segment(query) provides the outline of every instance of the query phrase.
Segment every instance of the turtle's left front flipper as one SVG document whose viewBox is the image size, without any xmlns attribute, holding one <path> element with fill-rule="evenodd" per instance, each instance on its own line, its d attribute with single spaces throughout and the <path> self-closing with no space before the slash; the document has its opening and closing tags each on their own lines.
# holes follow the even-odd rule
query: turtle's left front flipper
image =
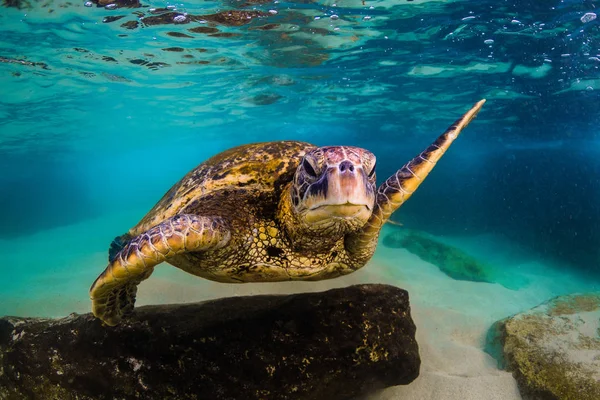
<svg viewBox="0 0 600 400">
<path fill-rule="evenodd" d="M 110 326 L 118 324 L 122 317 L 133 310 L 137 288 L 140 282 L 150 276 L 155 266 L 171 257 L 185 252 L 215 250 L 224 247 L 230 239 L 230 232 L 222 218 L 182 214 L 171 217 L 128 242 L 115 256 L 104 271 L 96 280 L 89 291 L 92 302 L 92 313 Z"/>
</svg>

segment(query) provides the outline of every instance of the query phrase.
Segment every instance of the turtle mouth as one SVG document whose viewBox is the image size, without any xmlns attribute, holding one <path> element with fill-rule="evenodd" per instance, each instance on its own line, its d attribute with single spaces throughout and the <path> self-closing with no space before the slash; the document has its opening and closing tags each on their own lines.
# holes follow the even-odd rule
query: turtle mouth
<svg viewBox="0 0 600 400">
<path fill-rule="evenodd" d="M 365 208 L 370 211 L 372 208 L 365 204 L 358 204 L 352 203 L 348 201 L 348 202 L 340 204 L 321 204 L 313 206 L 308 211 L 313 211 L 317 210 L 322 209 L 330 210 L 334 212 L 338 211 L 343 213 L 347 211 L 352 211 L 353 209 L 357 209 L 361 210 Z"/>
<path fill-rule="evenodd" d="M 354 204 L 349 202 L 342 204 L 322 204 L 311 207 L 306 215 L 307 222 L 312 223 L 319 221 L 335 219 L 342 220 L 366 220 L 371 213 L 371 209 L 368 205 L 360 204 Z"/>
</svg>

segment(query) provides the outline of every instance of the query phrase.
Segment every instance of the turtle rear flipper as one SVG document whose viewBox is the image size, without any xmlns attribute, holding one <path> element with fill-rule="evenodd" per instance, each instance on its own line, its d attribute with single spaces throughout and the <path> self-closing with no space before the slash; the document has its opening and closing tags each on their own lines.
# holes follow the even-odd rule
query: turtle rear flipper
<svg viewBox="0 0 600 400">
<path fill-rule="evenodd" d="M 92 311 L 95 316 L 112 326 L 118 324 L 123 316 L 133 311 L 138 284 L 152 274 L 154 267 L 173 256 L 187 252 L 194 252 L 218 249 L 226 245 L 230 238 L 230 232 L 222 218 L 216 217 L 207 217 L 183 214 L 172 217 L 129 241 L 121 250 L 116 253 L 105 270 L 96 280 L 90 289 L 90 297 L 92 301 Z"/>
<path fill-rule="evenodd" d="M 108 258 L 109 264 L 113 262 L 116 256 L 127 244 L 133 237 L 127 233 L 120 236 L 115 237 L 111 243 L 109 249 L 108 254 Z"/>
</svg>

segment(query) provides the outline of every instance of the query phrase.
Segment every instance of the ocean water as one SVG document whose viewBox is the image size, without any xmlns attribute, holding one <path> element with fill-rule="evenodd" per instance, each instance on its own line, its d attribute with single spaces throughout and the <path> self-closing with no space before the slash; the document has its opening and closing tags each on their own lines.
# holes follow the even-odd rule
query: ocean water
<svg viewBox="0 0 600 400">
<path fill-rule="evenodd" d="M 355 276 L 325 283 L 227 285 L 193 279 L 172 267 L 165 266 L 140 287 L 139 304 L 191 301 L 234 294 L 315 290 L 351 283 L 382 280 L 409 289 L 424 330 L 436 327 L 432 312 L 451 308 L 461 322 L 478 317 L 470 345 L 482 348 L 483 331 L 492 322 L 563 293 L 597 290 L 600 278 L 600 24 L 597 0 L 502 1 L 336 0 L 294 2 L 255 0 L 192 1 L 118 0 L 110 4 L 101 0 L 3 0 L 0 6 L 0 304 L 0 315 L 57 316 L 90 311 L 88 288 L 105 266 L 107 249 L 112 239 L 136 223 L 175 182 L 204 159 L 233 146 L 250 142 L 293 139 L 321 145 L 344 144 L 365 147 L 377 155 L 380 182 L 422 150 L 475 102 L 485 97 L 488 102 L 412 198 L 393 217 L 397 225 L 386 225 L 375 259 Z M 446 274 L 429 254 L 410 247 L 383 243 L 385 238 L 410 232 L 469 258 L 488 271 L 484 281 Z M 475 296 L 489 309 L 472 308 Z M 431 363 L 429 371 L 444 370 L 444 365 Z M 485 300 L 492 287 L 497 298 Z M 444 339 L 423 337 L 433 343 Z"/>
</svg>

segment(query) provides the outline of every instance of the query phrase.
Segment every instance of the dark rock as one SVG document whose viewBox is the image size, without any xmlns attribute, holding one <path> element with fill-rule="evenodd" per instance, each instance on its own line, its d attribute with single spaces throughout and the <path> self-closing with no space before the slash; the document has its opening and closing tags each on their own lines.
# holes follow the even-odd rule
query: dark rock
<svg viewBox="0 0 600 400">
<path fill-rule="evenodd" d="M 488 335 L 487 351 L 498 359 L 501 366 L 512 371 L 524 399 L 529 400 L 600 400 L 600 293 L 562 296 L 522 313 L 498 322 L 493 325 Z"/>
<path fill-rule="evenodd" d="M 116 327 L 105 327 L 90 314 L 70 316 L 62 319 L 0 318 L 0 399 L 111 399 L 132 398 L 157 399 L 347 399 L 378 388 L 409 383 L 418 377 L 420 362 L 407 291 L 386 285 L 358 285 L 326 292 L 279 296 L 234 297 L 196 304 L 138 307 L 131 319 Z"/>
</svg>

